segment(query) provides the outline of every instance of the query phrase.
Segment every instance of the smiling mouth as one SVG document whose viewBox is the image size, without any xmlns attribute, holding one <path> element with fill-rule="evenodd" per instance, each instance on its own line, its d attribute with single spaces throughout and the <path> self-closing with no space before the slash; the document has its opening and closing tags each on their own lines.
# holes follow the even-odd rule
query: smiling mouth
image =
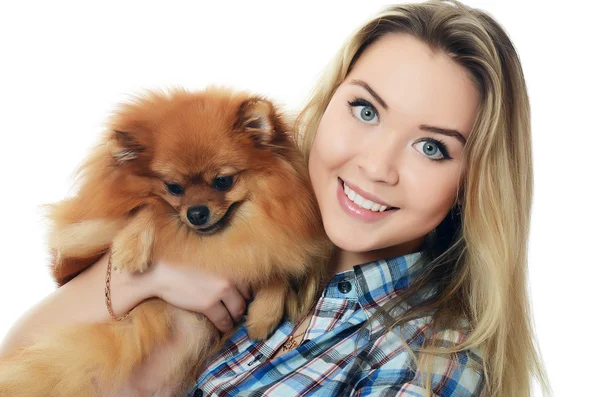
<svg viewBox="0 0 600 397">
<path fill-rule="evenodd" d="M 343 191 L 347 198 L 351 201 L 357 206 L 376 213 L 379 212 L 386 212 L 395 210 L 400 209 L 397 207 L 389 206 L 385 206 L 380 204 L 364 198 L 355 192 L 350 189 L 350 195 L 348 194 L 346 185 L 344 181 L 338 177 L 338 180 L 341 185 Z M 366 201 L 372 204 L 366 208 L 361 204 Z M 357 197 L 360 197 L 360 201 L 358 202 L 355 201 Z"/>
<path fill-rule="evenodd" d="M 227 226 L 230 220 L 233 213 L 236 209 L 242 202 L 233 202 L 230 206 L 225 213 L 219 220 L 209 227 L 193 229 L 200 234 L 208 234 L 213 233 Z"/>
</svg>

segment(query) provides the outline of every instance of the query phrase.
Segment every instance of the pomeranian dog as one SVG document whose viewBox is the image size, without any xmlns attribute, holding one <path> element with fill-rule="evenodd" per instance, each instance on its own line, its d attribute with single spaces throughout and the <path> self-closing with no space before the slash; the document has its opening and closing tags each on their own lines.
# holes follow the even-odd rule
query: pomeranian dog
<svg viewBox="0 0 600 397">
<path fill-rule="evenodd" d="M 294 322 L 307 312 L 319 292 L 332 246 L 324 232 L 315 198 L 310 186 L 306 164 L 289 133 L 289 125 L 273 103 L 263 97 L 222 88 L 211 87 L 197 93 L 175 88 L 165 93 L 150 91 L 119 107 L 112 116 L 102 140 L 79 169 L 77 194 L 61 202 L 48 206 L 51 225 L 49 244 L 54 256 L 52 274 L 61 286 L 109 251 L 114 271 L 144 272 L 157 257 L 176 264 L 207 269 L 237 283 L 249 284 L 255 293 L 244 322 L 250 338 L 259 340 L 267 338 L 286 314 Z M 190 389 L 203 363 L 225 339 L 205 316 L 176 308 L 159 299 L 150 299 L 137 306 L 125 320 L 102 324 L 84 325 L 48 332 L 0 362 L 0 397 L 65 397 L 112 396 L 119 392 L 137 366 L 150 355 L 162 350 L 160 372 L 154 376 L 156 396 L 182 396 Z"/>
</svg>

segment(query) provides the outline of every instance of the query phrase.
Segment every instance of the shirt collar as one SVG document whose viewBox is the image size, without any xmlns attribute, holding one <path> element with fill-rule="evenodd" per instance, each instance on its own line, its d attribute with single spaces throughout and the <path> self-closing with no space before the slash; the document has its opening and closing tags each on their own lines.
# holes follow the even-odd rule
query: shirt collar
<svg viewBox="0 0 600 397">
<path fill-rule="evenodd" d="M 422 255 L 422 251 L 408 254 L 393 258 L 379 260 L 355 266 L 350 270 L 335 275 L 328 283 L 323 293 L 324 297 L 341 299 L 356 300 L 365 312 L 368 317 L 372 316 L 376 310 L 408 286 L 416 276 L 422 267 L 417 261 Z"/>
</svg>

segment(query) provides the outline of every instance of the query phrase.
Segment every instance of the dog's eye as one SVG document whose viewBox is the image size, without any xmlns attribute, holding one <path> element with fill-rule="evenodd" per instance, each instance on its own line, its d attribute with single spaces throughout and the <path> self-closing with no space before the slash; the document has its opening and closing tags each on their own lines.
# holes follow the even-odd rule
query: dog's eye
<svg viewBox="0 0 600 397">
<path fill-rule="evenodd" d="M 213 187 L 219 190 L 227 190 L 232 186 L 233 182 L 233 176 L 224 176 L 222 177 L 217 177 L 213 182 Z"/>
<path fill-rule="evenodd" d="M 165 183 L 167 189 L 170 194 L 177 195 L 182 195 L 184 191 L 184 190 L 180 185 L 176 184 L 169 183 Z"/>
</svg>

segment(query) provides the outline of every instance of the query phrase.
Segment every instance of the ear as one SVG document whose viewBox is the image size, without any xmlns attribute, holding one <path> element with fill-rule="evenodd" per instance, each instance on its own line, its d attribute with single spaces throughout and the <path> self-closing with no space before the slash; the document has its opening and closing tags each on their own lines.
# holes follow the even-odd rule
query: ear
<svg viewBox="0 0 600 397">
<path fill-rule="evenodd" d="M 253 97 L 242 102 L 238 110 L 238 116 L 234 126 L 234 130 L 250 134 L 251 137 L 258 146 L 268 145 L 276 136 L 277 115 L 273 105 L 270 101 L 259 97 Z"/>
<path fill-rule="evenodd" d="M 118 165 L 122 165 L 133 161 L 150 160 L 153 138 L 154 117 L 161 109 L 158 94 L 150 92 L 145 96 L 138 97 L 134 102 L 120 105 L 109 122 L 109 129 L 110 151 L 112 156 Z"/>
<path fill-rule="evenodd" d="M 112 138 L 116 145 L 112 151 L 112 155 L 116 162 L 120 165 L 138 158 L 144 153 L 146 152 L 146 147 L 141 143 L 135 133 L 117 130 L 114 131 Z"/>
</svg>

